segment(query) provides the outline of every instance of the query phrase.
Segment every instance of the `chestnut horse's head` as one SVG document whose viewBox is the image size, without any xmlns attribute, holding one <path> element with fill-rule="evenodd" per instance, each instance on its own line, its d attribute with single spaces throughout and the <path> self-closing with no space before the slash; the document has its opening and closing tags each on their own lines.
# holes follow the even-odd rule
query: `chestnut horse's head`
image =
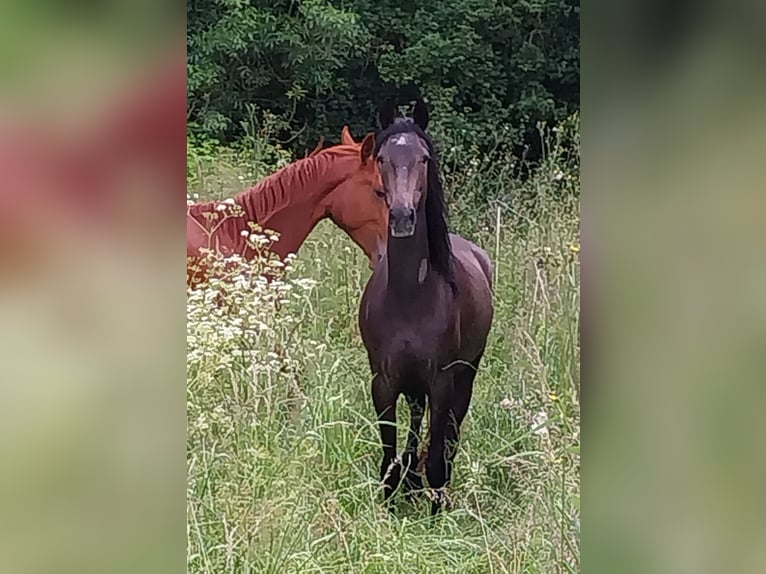
<svg viewBox="0 0 766 574">
<path fill-rule="evenodd" d="M 383 198 L 382 187 L 379 169 L 373 157 L 375 146 L 375 133 L 368 134 L 360 144 L 354 141 L 346 126 L 342 134 L 342 145 L 356 147 L 359 167 L 331 192 L 327 209 L 329 217 L 350 236 L 353 241 L 362 248 L 369 259 L 370 267 L 373 269 L 384 253 L 388 232 L 388 208 Z"/>
</svg>

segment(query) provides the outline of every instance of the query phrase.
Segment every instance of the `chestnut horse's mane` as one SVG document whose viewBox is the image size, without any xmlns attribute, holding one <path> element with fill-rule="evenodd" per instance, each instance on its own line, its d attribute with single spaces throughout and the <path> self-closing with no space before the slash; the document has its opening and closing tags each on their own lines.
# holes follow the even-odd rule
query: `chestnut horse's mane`
<svg viewBox="0 0 766 574">
<path fill-rule="evenodd" d="M 252 187 L 235 196 L 235 201 L 243 207 L 250 217 L 254 217 L 255 221 L 262 222 L 281 209 L 287 206 L 295 196 L 304 192 L 319 179 L 324 176 L 333 168 L 335 159 L 359 153 L 359 146 L 345 145 L 338 145 L 322 150 L 314 150 L 310 156 L 294 162 L 262 180 Z M 188 210 L 192 215 L 209 211 L 221 202 L 212 201 L 191 205 Z"/>
</svg>

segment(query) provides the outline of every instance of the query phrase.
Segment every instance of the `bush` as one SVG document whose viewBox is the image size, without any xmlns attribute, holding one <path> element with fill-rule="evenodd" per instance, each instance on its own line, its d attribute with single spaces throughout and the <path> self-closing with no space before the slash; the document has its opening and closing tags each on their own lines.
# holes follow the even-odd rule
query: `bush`
<svg viewBox="0 0 766 574">
<path fill-rule="evenodd" d="M 377 126 L 376 110 L 384 98 L 399 96 L 404 104 L 419 95 L 429 98 L 434 110 L 434 129 L 439 139 L 463 150 L 513 150 L 518 154 L 532 143 L 532 157 L 538 157 L 535 132 L 538 122 L 557 123 L 579 108 L 579 3 L 574 0 L 431 0 L 414 3 L 401 0 L 268 0 L 191 0 L 188 5 L 188 86 L 189 110 L 193 132 L 231 144 L 242 139 L 249 119 L 278 118 L 281 143 L 298 153 L 324 136 L 335 142 L 343 124 L 348 124 L 357 135 Z"/>
</svg>

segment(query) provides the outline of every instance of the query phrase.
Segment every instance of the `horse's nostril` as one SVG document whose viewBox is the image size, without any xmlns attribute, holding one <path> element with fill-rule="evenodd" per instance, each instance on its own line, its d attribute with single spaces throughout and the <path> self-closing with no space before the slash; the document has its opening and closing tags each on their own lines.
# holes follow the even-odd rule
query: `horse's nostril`
<svg viewBox="0 0 766 574">
<path fill-rule="evenodd" d="M 415 218 L 415 209 L 408 207 L 395 207 L 390 210 L 390 219 L 397 221 L 407 221 L 412 222 Z"/>
<path fill-rule="evenodd" d="M 394 237 L 408 237 L 412 235 L 416 226 L 417 215 L 414 209 L 410 207 L 396 207 L 391 209 L 389 221 L 391 235 Z"/>
</svg>

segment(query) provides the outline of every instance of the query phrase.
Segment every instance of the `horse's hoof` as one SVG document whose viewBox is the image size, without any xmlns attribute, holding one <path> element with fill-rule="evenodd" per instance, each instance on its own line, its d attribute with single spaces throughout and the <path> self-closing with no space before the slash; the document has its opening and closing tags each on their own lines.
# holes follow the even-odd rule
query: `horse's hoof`
<svg viewBox="0 0 766 574">
<path fill-rule="evenodd" d="M 431 515 L 434 516 L 442 510 L 446 510 L 447 511 L 452 509 L 452 501 L 446 486 L 438 489 L 431 489 L 428 491 L 428 495 L 432 502 Z"/>
</svg>

